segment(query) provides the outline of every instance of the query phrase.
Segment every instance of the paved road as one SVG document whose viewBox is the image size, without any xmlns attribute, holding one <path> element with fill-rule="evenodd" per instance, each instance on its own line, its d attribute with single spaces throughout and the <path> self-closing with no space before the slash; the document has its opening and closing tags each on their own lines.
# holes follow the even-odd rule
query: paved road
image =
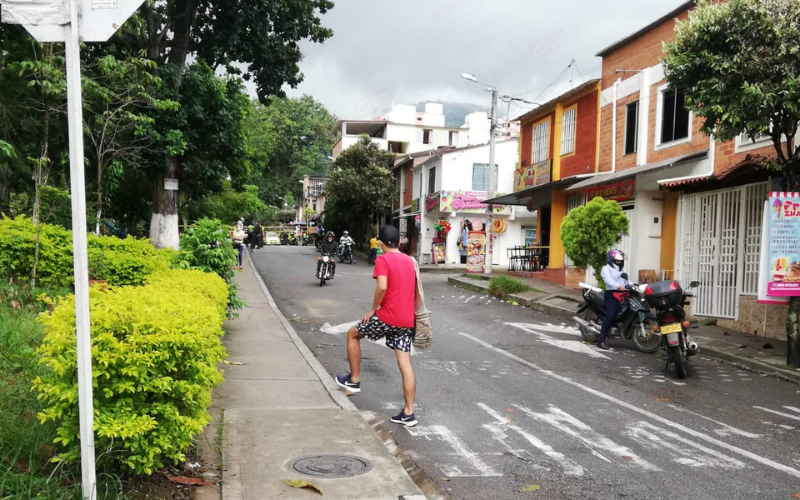
<svg viewBox="0 0 800 500">
<path fill-rule="evenodd" d="M 611 342 L 612 350 L 606 353 L 581 343 L 578 331 L 554 318 L 446 285 L 444 277 L 424 275 L 426 294 L 434 320 L 436 346 L 412 357 L 418 379 L 417 428 L 390 426 L 394 439 L 440 487 L 457 500 L 538 498 L 557 499 L 791 499 L 800 489 L 800 386 L 758 375 L 702 357 L 693 361 L 691 378 L 679 382 L 672 371 L 665 373 L 658 355 L 643 355 L 619 341 Z M 316 255 L 311 248 L 274 247 L 254 252 L 254 260 L 283 313 L 293 322 L 299 334 L 331 374 L 347 372 L 344 335 L 320 332 L 323 324 L 339 325 L 359 319 L 371 304 L 374 282 L 367 264 L 340 265 L 336 279 L 321 289 L 313 277 Z M 352 397 L 360 410 L 390 416 L 402 407 L 402 390 L 393 352 L 384 346 L 363 341 L 362 392 Z M 533 494 L 519 491 L 530 484 L 542 488 Z"/>
</svg>

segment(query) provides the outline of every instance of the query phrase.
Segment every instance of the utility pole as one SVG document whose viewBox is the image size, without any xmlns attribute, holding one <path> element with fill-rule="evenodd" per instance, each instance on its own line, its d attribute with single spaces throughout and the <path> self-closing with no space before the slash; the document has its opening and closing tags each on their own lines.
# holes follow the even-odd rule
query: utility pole
<svg viewBox="0 0 800 500">
<path fill-rule="evenodd" d="M 498 97 L 498 90 L 491 87 L 492 99 L 489 118 L 490 122 L 489 157 L 487 196 L 489 200 L 495 196 L 495 156 L 496 130 L 497 122 L 496 117 Z M 492 263 L 493 245 L 492 238 L 493 214 L 494 206 L 490 203 L 487 207 L 486 228 L 485 226 L 486 240 L 484 274 L 492 274 Z"/>
</svg>

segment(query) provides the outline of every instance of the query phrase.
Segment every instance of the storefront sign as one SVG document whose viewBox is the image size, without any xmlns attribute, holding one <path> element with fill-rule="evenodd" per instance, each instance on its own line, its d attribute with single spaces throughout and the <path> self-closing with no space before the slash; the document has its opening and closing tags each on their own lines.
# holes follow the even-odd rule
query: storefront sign
<svg viewBox="0 0 800 500">
<path fill-rule="evenodd" d="M 440 200 L 440 193 L 432 193 L 427 195 L 425 199 L 425 212 L 427 213 L 435 210 L 439 206 Z"/>
<path fill-rule="evenodd" d="M 446 260 L 445 249 L 445 243 L 434 243 L 432 246 L 433 264 L 444 264 Z"/>
<path fill-rule="evenodd" d="M 486 239 L 486 234 L 481 231 L 468 231 L 467 250 L 467 260 L 466 273 L 484 273 Z"/>
<path fill-rule="evenodd" d="M 419 199 L 413 199 L 411 205 L 411 212 L 419 212 Z"/>
<path fill-rule="evenodd" d="M 635 179 L 631 179 L 621 182 L 594 187 L 588 189 L 588 199 L 591 200 L 596 197 L 601 197 L 607 200 L 611 200 L 619 202 L 634 200 L 635 198 Z"/>
<path fill-rule="evenodd" d="M 770 216 L 769 221 L 769 279 L 767 291 L 767 296 L 785 297 L 800 296 L 800 193 L 772 192 L 769 197 Z"/>
<path fill-rule="evenodd" d="M 483 191 L 441 191 L 440 211 L 446 213 L 458 212 L 461 213 L 485 213 L 487 208 L 482 202 L 488 199 L 488 193 Z M 502 205 L 494 205 L 494 214 L 510 214 L 510 208 Z M 498 193 L 493 197 L 503 196 Z"/>
<path fill-rule="evenodd" d="M 520 168 L 516 170 L 514 176 L 514 192 L 522 191 L 534 187 L 540 186 L 551 182 L 552 164 L 552 160 L 549 159 L 527 167 Z"/>
</svg>

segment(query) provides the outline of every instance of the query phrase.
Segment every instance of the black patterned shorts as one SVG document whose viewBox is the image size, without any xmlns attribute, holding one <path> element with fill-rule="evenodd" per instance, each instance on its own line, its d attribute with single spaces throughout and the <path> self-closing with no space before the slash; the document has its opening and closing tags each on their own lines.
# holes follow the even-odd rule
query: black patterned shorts
<svg viewBox="0 0 800 500">
<path fill-rule="evenodd" d="M 356 326 L 357 332 L 371 341 L 375 342 L 383 338 L 387 339 L 384 344 L 388 347 L 403 352 L 410 352 L 412 339 L 414 331 L 414 327 L 408 328 L 391 326 L 383 322 L 374 314 L 367 323 L 359 322 Z"/>
</svg>

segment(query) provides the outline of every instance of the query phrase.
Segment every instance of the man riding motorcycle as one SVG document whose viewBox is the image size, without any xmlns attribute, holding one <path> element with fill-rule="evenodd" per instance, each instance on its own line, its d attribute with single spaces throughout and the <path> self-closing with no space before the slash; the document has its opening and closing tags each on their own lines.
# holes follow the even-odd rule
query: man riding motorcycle
<svg viewBox="0 0 800 500">
<path fill-rule="evenodd" d="M 331 256 L 337 255 L 339 251 L 339 245 L 335 240 L 335 236 L 333 232 L 329 230 L 321 247 L 321 254 Z M 336 267 L 336 259 L 331 259 L 330 264 L 330 279 L 334 278 Z M 320 269 L 322 265 L 322 261 L 320 258 L 317 264 L 316 279 L 320 279 Z"/>
<path fill-rule="evenodd" d="M 607 262 L 609 263 L 601 269 L 601 276 L 605 284 L 604 302 L 606 315 L 601 328 L 600 335 L 597 340 L 597 344 L 600 349 L 608 349 L 606 342 L 607 335 L 616 320 L 626 287 L 632 285 L 628 280 L 627 273 L 622 272 L 624 265 L 625 256 L 623 252 L 619 250 L 614 249 L 609 252 Z"/>
<path fill-rule="evenodd" d="M 343 256 L 345 248 L 348 243 L 351 247 L 354 245 L 354 241 L 349 235 L 349 233 L 346 229 L 340 239 L 339 246 L 339 262 L 343 262 Z"/>
</svg>

